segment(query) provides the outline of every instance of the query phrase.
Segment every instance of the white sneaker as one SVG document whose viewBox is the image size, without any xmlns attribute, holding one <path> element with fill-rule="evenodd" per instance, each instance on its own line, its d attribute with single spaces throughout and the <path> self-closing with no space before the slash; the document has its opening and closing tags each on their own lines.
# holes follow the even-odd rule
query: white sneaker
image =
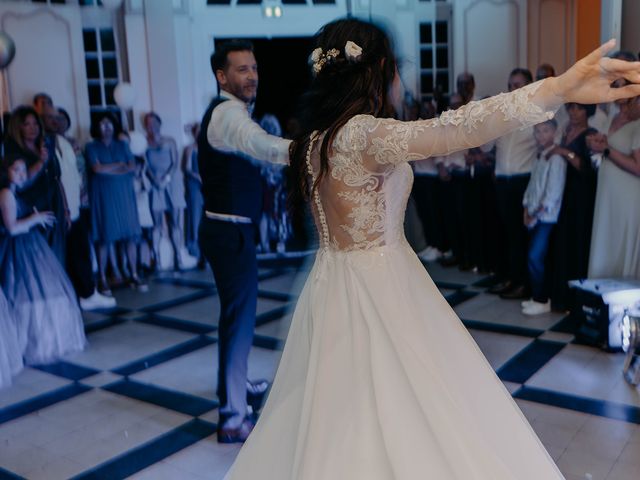
<svg viewBox="0 0 640 480">
<path fill-rule="evenodd" d="M 526 315 L 532 316 L 537 315 L 548 313 L 551 311 L 550 301 L 543 303 L 532 301 L 532 303 L 530 306 L 523 308 L 522 313 Z"/>
<path fill-rule="evenodd" d="M 116 302 L 115 298 L 105 296 L 96 291 L 89 297 L 87 298 L 80 298 L 79 302 L 82 310 L 87 311 L 106 308 L 112 308 L 116 306 Z"/>
<path fill-rule="evenodd" d="M 422 260 L 426 262 L 435 261 L 441 257 L 442 257 L 442 253 L 436 248 L 430 246 L 417 253 L 418 257 Z"/>
<path fill-rule="evenodd" d="M 533 299 L 529 299 L 521 302 L 521 306 L 523 309 L 527 308 L 531 306 L 535 303 Z"/>
</svg>

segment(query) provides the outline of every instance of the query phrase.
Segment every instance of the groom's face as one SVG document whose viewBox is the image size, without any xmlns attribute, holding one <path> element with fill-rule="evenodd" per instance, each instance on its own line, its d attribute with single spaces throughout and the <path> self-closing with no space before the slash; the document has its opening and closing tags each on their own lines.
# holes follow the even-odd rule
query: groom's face
<svg viewBox="0 0 640 480">
<path fill-rule="evenodd" d="M 253 52 L 246 50 L 241 51 L 231 51 L 227 56 L 227 64 L 225 68 L 216 72 L 216 76 L 221 88 L 235 96 L 246 103 L 254 102 L 256 97 L 258 84 L 258 77 L 257 64 Z"/>
</svg>

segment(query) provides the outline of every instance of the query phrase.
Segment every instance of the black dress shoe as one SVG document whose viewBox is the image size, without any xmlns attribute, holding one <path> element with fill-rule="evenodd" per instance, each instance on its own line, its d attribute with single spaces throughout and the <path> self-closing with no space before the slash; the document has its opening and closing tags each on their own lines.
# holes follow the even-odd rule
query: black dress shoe
<svg viewBox="0 0 640 480">
<path fill-rule="evenodd" d="M 501 298 L 509 300 L 526 299 L 530 297 L 528 289 L 524 285 L 520 285 L 515 287 L 511 290 L 500 295 Z"/>
<path fill-rule="evenodd" d="M 514 288 L 514 284 L 510 281 L 506 281 L 498 284 L 492 287 L 488 290 L 489 293 L 494 294 L 500 295 L 508 292 Z"/>
<path fill-rule="evenodd" d="M 218 443 L 230 444 L 233 443 L 244 443 L 255 426 L 255 422 L 247 417 L 243 421 L 237 428 L 230 428 L 223 425 L 219 426 L 217 430 L 217 437 Z"/>
<path fill-rule="evenodd" d="M 271 384 L 267 380 L 251 381 L 247 380 L 247 402 L 252 408 L 254 412 L 259 411 L 263 404 L 267 393 Z"/>
</svg>

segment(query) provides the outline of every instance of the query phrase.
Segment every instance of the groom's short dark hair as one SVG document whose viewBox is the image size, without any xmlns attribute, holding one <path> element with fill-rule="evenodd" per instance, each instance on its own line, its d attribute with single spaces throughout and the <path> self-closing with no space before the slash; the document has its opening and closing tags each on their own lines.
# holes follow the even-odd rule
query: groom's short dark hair
<svg viewBox="0 0 640 480">
<path fill-rule="evenodd" d="M 236 51 L 249 51 L 253 52 L 254 48 L 252 42 L 247 40 L 233 39 L 220 44 L 216 48 L 210 59 L 211 68 L 214 75 L 215 76 L 217 70 L 223 70 L 226 68 L 228 60 L 228 53 Z"/>
</svg>

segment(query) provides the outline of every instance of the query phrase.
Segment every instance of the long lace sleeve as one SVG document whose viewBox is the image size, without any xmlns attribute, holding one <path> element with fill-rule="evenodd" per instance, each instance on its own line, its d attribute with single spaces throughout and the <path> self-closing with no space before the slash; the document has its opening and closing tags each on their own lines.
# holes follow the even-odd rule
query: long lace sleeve
<svg viewBox="0 0 640 480">
<path fill-rule="evenodd" d="M 404 122 L 391 119 L 380 119 L 369 116 L 362 116 L 354 119 L 350 135 L 355 145 L 365 143 L 368 147 L 362 152 L 367 159 L 373 160 L 371 168 L 387 166 L 428 157 L 446 155 L 456 151 L 480 146 L 515 129 L 530 126 L 552 118 L 560 102 L 543 80 L 529 85 L 510 93 L 504 93 L 479 101 L 472 102 L 459 109 L 445 112 L 437 119 Z"/>
</svg>

